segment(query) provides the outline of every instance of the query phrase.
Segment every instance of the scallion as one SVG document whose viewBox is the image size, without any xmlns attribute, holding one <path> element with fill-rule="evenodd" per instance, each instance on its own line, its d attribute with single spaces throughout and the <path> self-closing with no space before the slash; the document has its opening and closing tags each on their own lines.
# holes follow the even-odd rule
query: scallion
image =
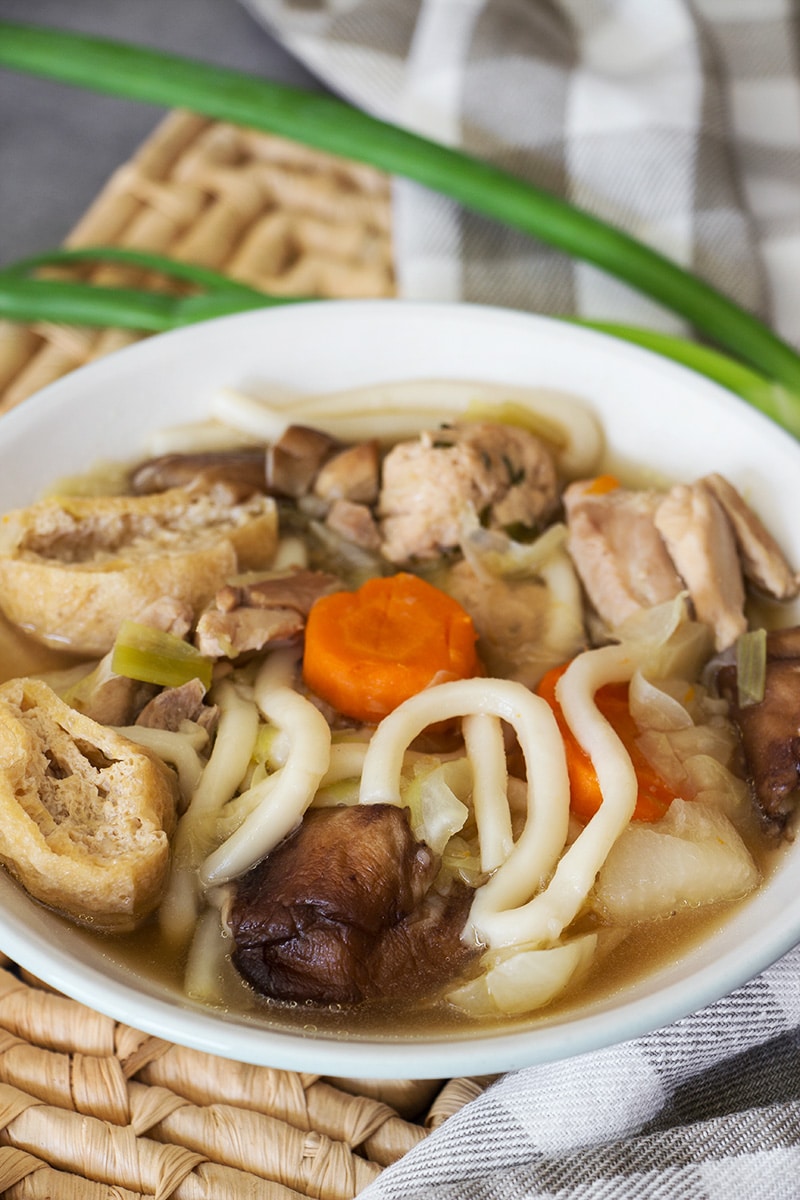
<svg viewBox="0 0 800 1200">
<path fill-rule="evenodd" d="M 763 701 L 766 685 L 767 651 L 767 639 L 766 630 L 762 628 L 746 632 L 740 636 L 736 644 L 737 676 L 737 700 L 740 708 Z"/>
<path fill-rule="evenodd" d="M 176 687 L 198 678 L 207 690 L 211 686 L 213 663 L 192 645 L 177 636 L 131 620 L 124 620 L 119 630 L 112 652 L 111 670 L 115 674 L 164 687 Z"/>
<path fill-rule="evenodd" d="M 151 251 L 108 245 L 76 248 L 61 248 L 45 252 L 19 260 L 2 268 L 3 274 L 10 276 L 28 276 L 44 267 L 69 267 L 82 264 L 97 264 L 114 263 L 154 272 L 204 289 L 234 294 L 250 300 L 266 299 L 264 293 L 227 275 L 204 266 L 176 259 Z"/>
<path fill-rule="evenodd" d="M 626 233 L 587 212 L 488 163 L 363 113 L 335 98 L 290 87 L 232 70 L 137 46 L 52 29 L 0 22 L 0 65 L 87 88 L 158 105 L 189 108 L 214 119 L 275 133 L 410 179 L 450 197 L 470 209 L 518 229 L 576 257 L 589 261 L 687 319 L 702 333 L 791 390 L 800 391 L 800 356 L 760 321 L 704 281 Z"/>
<path fill-rule="evenodd" d="M 0 317 L 19 322 L 47 321 L 103 327 L 110 326 L 148 332 L 162 332 L 215 317 L 282 302 L 256 293 L 251 297 L 235 291 L 218 290 L 194 295 L 180 296 L 141 289 L 98 286 L 85 283 L 51 279 L 32 279 L 0 271 Z"/>
<path fill-rule="evenodd" d="M 122 251 L 114 247 L 96 247 L 82 251 L 54 251 L 15 263 L 0 271 L 0 317 L 21 322 L 55 322 L 102 327 L 115 327 L 150 333 L 166 331 L 214 317 L 252 309 L 302 302 L 309 298 L 268 295 L 245 285 L 234 285 L 226 276 L 201 268 L 195 273 L 189 264 L 177 263 L 161 255 Z M 571 323 L 589 327 L 641 346 L 676 361 L 722 385 L 764 413 L 796 437 L 800 437 L 800 397 L 722 353 L 677 336 L 631 326 L 569 317 L 559 318 Z M 40 266 L 107 260 L 146 266 L 162 274 L 194 282 L 209 290 L 188 296 L 178 296 L 142 289 L 122 288 L 56 279 L 31 277 L 26 273 Z"/>
<path fill-rule="evenodd" d="M 683 365 L 719 384 L 740 397 L 782 426 L 795 437 L 800 437 L 800 396 L 719 351 L 693 341 L 658 331 L 614 323 L 573 318 L 562 318 L 576 324 L 597 330 L 640 346 Z"/>
</svg>

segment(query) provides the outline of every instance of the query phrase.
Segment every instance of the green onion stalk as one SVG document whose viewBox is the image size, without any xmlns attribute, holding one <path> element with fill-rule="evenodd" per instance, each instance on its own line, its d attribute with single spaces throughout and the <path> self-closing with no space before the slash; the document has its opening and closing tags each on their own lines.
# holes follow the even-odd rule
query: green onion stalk
<svg viewBox="0 0 800 1200">
<path fill-rule="evenodd" d="M 457 201 L 466 208 L 512 227 L 596 266 L 687 320 L 697 332 L 734 356 L 750 370 L 738 374 L 725 359 L 687 351 L 687 341 L 608 325 L 605 331 L 650 345 L 659 352 L 732 377 L 739 388 L 760 397 L 758 405 L 796 433 L 800 430 L 800 355 L 761 321 L 701 279 L 628 234 L 584 210 L 486 162 L 373 117 L 337 99 L 251 76 L 244 73 L 133 45 L 50 29 L 0 21 L 0 66 L 147 103 L 191 109 L 206 116 L 282 136 L 417 182 Z M 92 323 L 161 329 L 218 314 L 276 302 L 260 293 L 207 285 L 199 296 L 137 300 L 135 289 L 101 289 L 106 303 L 80 319 Z M 82 303 L 79 285 L 59 280 L 34 280 L 12 269 L 0 273 L 0 304 L 5 315 L 29 320 L 42 286 L 52 288 L 52 303 L 60 318 L 77 322 Z"/>
</svg>

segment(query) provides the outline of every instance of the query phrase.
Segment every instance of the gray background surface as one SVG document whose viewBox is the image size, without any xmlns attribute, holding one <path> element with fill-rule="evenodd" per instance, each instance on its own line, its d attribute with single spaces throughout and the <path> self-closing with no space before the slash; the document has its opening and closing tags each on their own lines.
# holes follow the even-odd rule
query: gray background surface
<svg viewBox="0 0 800 1200">
<path fill-rule="evenodd" d="M 149 136 L 164 110 L 0 70 L 0 264 L 59 245 L 108 177 Z M 240 69 L 299 86 L 318 87 L 312 77 L 278 45 L 236 0 L 0 0 L 0 19 L 48 26 L 135 42 Z"/>
</svg>

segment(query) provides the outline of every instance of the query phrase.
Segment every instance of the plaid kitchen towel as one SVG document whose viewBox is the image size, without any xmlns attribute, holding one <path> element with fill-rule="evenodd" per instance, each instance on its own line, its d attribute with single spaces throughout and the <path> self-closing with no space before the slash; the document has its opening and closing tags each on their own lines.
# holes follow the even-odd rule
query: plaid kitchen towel
<svg viewBox="0 0 800 1200">
<path fill-rule="evenodd" d="M 800 7 L 794 0 L 305 0 L 243 0 L 331 89 L 371 113 L 472 152 L 606 217 L 700 274 L 741 303 L 757 311 L 784 337 L 800 344 Z M 542 312 L 568 313 L 676 330 L 681 323 L 593 268 L 500 227 L 408 182 L 397 183 L 394 221 L 400 292 L 410 298 L 483 302 Z"/>
<path fill-rule="evenodd" d="M 243 0 L 327 86 L 368 111 L 503 166 L 607 218 L 699 273 L 800 346 L 800 5 L 788 0 Z M 623 1200 L 785 1200 L 800 1198 L 800 948 L 739 990 L 705 1010 L 635 1041 L 569 1060 L 508 1073 L 364 1191 L 364 1200 L 489 1200 Z M 483 302 L 542 312 L 569 313 L 675 330 L 679 321 L 597 270 L 475 216 L 411 183 L 397 182 L 395 194 L 396 253 L 400 290 L 405 297 Z"/>
</svg>

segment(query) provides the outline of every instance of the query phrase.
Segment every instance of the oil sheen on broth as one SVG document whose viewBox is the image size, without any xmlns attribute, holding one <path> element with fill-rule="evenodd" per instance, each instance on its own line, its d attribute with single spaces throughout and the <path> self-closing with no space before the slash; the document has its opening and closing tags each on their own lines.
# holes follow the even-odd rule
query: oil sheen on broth
<svg viewBox="0 0 800 1200">
<path fill-rule="evenodd" d="M 547 1024 L 606 1003 L 611 995 L 631 989 L 644 978 L 669 966 L 714 932 L 747 900 L 747 896 L 705 903 L 697 907 L 677 903 L 671 912 L 627 925 L 617 944 L 607 944 L 593 966 L 579 981 L 533 1011 L 521 1012 L 512 1006 L 505 1011 L 479 1012 L 461 1011 L 441 995 L 449 995 L 452 981 L 410 1010 L 403 998 L 367 999 L 357 1005 L 278 1000 L 258 995 L 225 958 L 220 958 L 215 998 L 204 1001 L 244 1020 L 344 1037 L 367 1033 L 376 1037 L 404 1038 L 439 1035 L 449 1031 L 458 1037 L 485 1030 L 487 1024 L 505 1029 L 537 1023 Z M 483 655 L 491 660 L 482 686 L 491 688 L 492 676 L 503 677 L 503 661 L 515 663 L 518 645 L 511 652 L 500 637 L 494 642 L 480 625 L 480 605 L 470 610 L 462 576 L 479 567 L 485 571 L 492 554 L 506 563 L 507 575 L 500 572 L 498 586 L 517 586 L 520 562 L 561 520 L 561 496 L 539 515 L 515 506 L 519 497 L 509 495 L 534 469 L 529 460 L 521 467 L 504 442 L 496 457 L 506 475 L 505 489 L 482 510 L 477 521 L 460 529 L 450 544 L 440 535 L 434 552 L 412 538 L 427 537 L 403 520 L 402 504 L 396 500 L 397 519 L 392 522 L 385 457 L 382 462 L 383 480 L 381 498 L 356 503 L 381 531 L 384 559 L 377 573 L 390 574 L 413 570 L 464 605 L 474 618 Z M 101 942 L 103 954 L 177 995 L 183 994 L 188 944 L 178 953 L 154 912 L 134 931 L 119 934 L 79 930 L 78 936 Z M 49 649 L 20 634 L 8 621 L 0 618 L 0 682 L 21 676 L 61 671 L 77 662 L 69 652 Z M 671 568 L 685 579 L 693 568 L 688 562 L 684 569 L 679 527 L 685 518 L 685 496 L 667 488 L 657 505 L 634 498 L 630 501 L 635 519 L 652 522 L 671 549 L 672 562 L 658 560 L 658 570 L 667 576 Z M 626 486 L 596 468 L 586 479 L 573 480 L 566 494 L 565 508 L 570 520 L 574 520 L 573 539 L 581 521 L 600 521 L 592 507 L 610 492 L 622 505 L 628 503 Z M 430 436 L 421 449 L 416 439 L 410 441 L 403 470 L 412 475 L 426 452 L 473 449 L 469 439 L 484 438 L 476 452 L 480 461 L 489 457 L 485 447 L 498 437 L 496 426 L 474 425 L 464 433 L 447 429 Z M 297 510 L 282 501 L 288 532 L 308 537 L 310 528 L 325 525 L 335 505 L 325 508 L 322 495 L 309 488 L 306 504 Z M 763 837 L 755 820 L 747 819 L 736 826 L 763 877 L 769 876 L 781 852 L 777 840 Z M 346 551 L 345 592 L 358 592 L 363 579 L 376 575 L 375 554 L 358 544 L 359 554 Z M 315 570 L 337 564 L 336 549 L 342 548 L 342 530 L 330 522 L 308 565 Z M 605 928 L 601 914 L 589 912 L 563 919 L 567 942 L 590 938 Z M 529 677 L 519 676 L 530 689 L 539 685 L 535 676 L 558 665 L 564 641 L 550 646 L 543 665 L 533 654 Z M 627 617 L 615 621 L 596 606 L 588 624 L 611 631 L 623 641 L 632 634 L 619 634 Z M 764 624 L 783 623 L 785 610 L 771 602 L 750 605 Z M 715 505 L 712 483 L 699 482 L 690 498 L 695 504 Z M 474 932 L 478 939 L 485 928 L 491 940 L 499 915 L 490 909 L 483 925 L 476 919 Z M 551 561 L 548 557 L 529 569 L 539 587 Z M 342 450 L 337 444 L 335 451 L 326 445 L 320 461 L 327 469 Z M 725 632 L 716 631 L 717 642 L 711 653 L 729 651 Z M 225 867 L 215 877 L 212 853 L 211 885 L 230 882 Z M 552 571 L 553 587 L 564 587 L 562 562 Z M 480 977 L 483 968 L 476 957 L 466 971 L 469 978 Z M 583 833 L 574 820 L 566 844 L 568 849 Z M 658 597 L 649 601 L 652 610 L 671 601 Z M 592 580 L 581 577 L 582 586 L 591 596 Z M 254 575 L 241 574 L 245 591 Z M 526 902 L 516 900 L 510 908 L 528 908 Z M 477 873 L 491 878 L 494 867 Z M 502 948 L 502 937 L 498 935 L 494 951 Z M 518 948 L 524 953 L 527 944 L 522 940 Z M 569 634 L 578 653 L 573 629 Z M 602 633 L 596 646 L 605 644 Z M 323 469 L 318 465 L 316 479 Z"/>
</svg>

